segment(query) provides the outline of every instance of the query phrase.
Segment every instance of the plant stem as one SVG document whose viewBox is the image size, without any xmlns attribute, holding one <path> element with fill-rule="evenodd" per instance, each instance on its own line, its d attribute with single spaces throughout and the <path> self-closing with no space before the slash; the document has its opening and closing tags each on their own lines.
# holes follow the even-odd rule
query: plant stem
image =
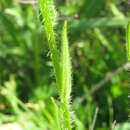
<svg viewBox="0 0 130 130">
<path fill-rule="evenodd" d="M 49 48 L 51 52 L 51 56 L 54 68 L 56 79 L 58 87 L 60 87 L 60 64 L 58 52 L 56 44 L 55 34 L 54 31 L 53 26 L 55 23 L 56 16 L 56 12 L 54 7 L 53 0 L 40 0 L 40 8 L 41 14 L 43 18 L 44 28 L 46 34 L 47 40 L 48 38 Z"/>
</svg>

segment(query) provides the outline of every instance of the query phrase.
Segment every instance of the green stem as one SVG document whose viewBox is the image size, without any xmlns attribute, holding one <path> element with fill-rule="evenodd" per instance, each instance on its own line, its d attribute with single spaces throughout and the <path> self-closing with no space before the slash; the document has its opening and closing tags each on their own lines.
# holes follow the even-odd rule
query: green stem
<svg viewBox="0 0 130 130">
<path fill-rule="evenodd" d="M 53 26 L 55 23 L 56 16 L 56 12 L 54 7 L 53 0 L 40 0 L 40 8 L 41 14 L 43 18 L 44 28 L 46 34 L 47 40 L 48 38 L 49 48 L 51 52 L 51 56 L 54 68 L 56 79 L 58 87 L 60 87 L 60 61 L 56 44 L 55 34 L 54 31 Z"/>
</svg>

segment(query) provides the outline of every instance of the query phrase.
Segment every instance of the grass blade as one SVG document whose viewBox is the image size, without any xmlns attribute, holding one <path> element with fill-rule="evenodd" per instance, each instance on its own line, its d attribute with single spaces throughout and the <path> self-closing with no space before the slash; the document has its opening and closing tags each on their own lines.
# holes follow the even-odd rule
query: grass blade
<svg viewBox="0 0 130 130">
<path fill-rule="evenodd" d="M 128 22 L 127 29 L 127 56 L 129 62 L 130 60 L 130 22 Z"/>
</svg>

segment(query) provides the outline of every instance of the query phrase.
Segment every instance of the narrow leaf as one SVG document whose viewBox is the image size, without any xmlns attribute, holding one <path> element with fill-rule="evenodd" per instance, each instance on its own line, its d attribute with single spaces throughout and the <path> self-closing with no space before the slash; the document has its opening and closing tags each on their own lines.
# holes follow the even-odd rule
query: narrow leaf
<svg viewBox="0 0 130 130">
<path fill-rule="evenodd" d="M 128 22 L 127 29 L 127 56 L 129 62 L 130 60 L 130 22 Z"/>
<path fill-rule="evenodd" d="M 67 33 L 67 22 L 65 22 L 63 27 L 62 38 L 61 57 L 61 91 L 60 96 L 62 105 L 63 121 L 63 128 L 67 130 L 71 130 L 71 121 L 70 106 L 70 102 L 71 86 L 71 64 L 69 52 L 68 42 Z"/>
</svg>

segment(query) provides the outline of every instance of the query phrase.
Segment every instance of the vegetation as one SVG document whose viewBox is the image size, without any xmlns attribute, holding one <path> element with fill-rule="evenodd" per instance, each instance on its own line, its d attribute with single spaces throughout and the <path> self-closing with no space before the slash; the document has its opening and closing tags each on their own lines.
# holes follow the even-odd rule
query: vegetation
<svg viewBox="0 0 130 130">
<path fill-rule="evenodd" d="M 0 85 L 0 129 L 7 124 L 17 125 L 24 130 L 129 130 L 130 126 L 128 122 L 128 107 L 128 98 L 129 89 L 128 74 L 126 71 L 130 68 L 130 63 L 127 63 L 126 56 L 130 61 L 130 56 L 129 52 L 130 46 L 129 36 L 130 32 L 129 15 L 129 3 L 122 0 L 94 0 L 60 0 L 62 1 L 45 0 L 33 1 L 15 0 L 11 3 L 10 0 L 1 0 L 0 5 Z M 127 46 L 127 57 L 126 55 L 126 33 L 128 42 Z"/>
</svg>

